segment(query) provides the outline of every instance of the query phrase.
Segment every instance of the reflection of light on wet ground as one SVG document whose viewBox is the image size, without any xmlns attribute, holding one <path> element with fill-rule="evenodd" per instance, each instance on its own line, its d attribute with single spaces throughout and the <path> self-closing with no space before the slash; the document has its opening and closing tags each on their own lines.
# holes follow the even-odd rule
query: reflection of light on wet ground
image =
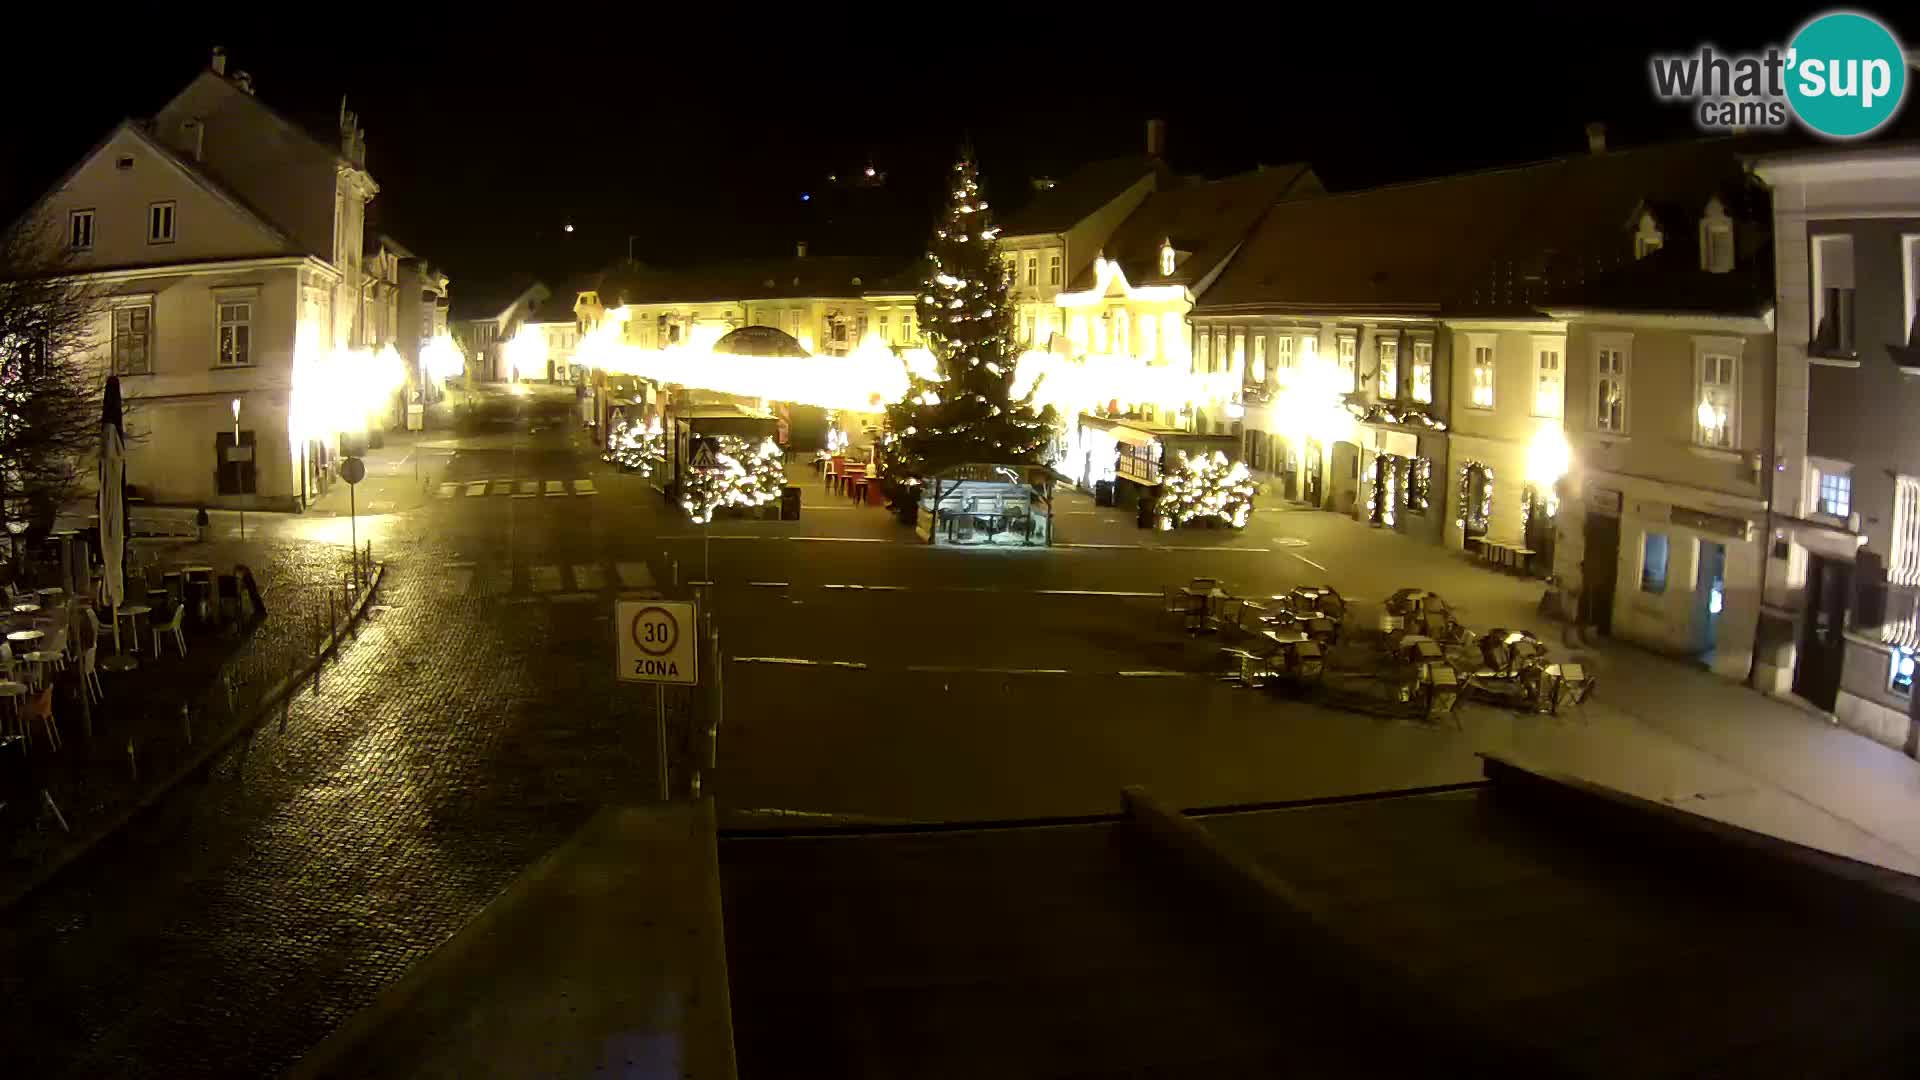
<svg viewBox="0 0 1920 1080">
<path fill-rule="evenodd" d="M 305 516 L 284 518 L 277 522 L 274 530 L 277 538 L 306 541 L 347 547 L 356 541 L 362 545 L 371 540 L 375 545 L 375 556 L 379 557 L 381 544 L 395 536 L 400 518 L 396 514 L 361 515 L 356 522 L 345 516 L 335 517 Z"/>
</svg>

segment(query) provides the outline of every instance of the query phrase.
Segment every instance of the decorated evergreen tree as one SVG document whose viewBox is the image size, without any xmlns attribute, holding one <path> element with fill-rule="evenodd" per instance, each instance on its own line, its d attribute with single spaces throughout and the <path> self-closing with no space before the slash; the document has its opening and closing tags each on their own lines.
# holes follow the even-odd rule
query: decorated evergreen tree
<svg viewBox="0 0 1920 1080">
<path fill-rule="evenodd" d="M 1057 421 L 1052 406 L 1034 409 L 1031 392 L 1017 399 L 1012 392 L 1018 353 L 1008 295 L 1011 280 L 998 255 L 995 227 L 969 151 L 964 153 L 951 172 L 948 204 L 932 238 L 917 306 L 920 329 L 937 365 L 933 377 L 913 376 L 907 398 L 889 407 L 891 439 L 887 448 L 887 477 L 893 485 L 907 485 L 958 462 L 1042 464 Z"/>
</svg>

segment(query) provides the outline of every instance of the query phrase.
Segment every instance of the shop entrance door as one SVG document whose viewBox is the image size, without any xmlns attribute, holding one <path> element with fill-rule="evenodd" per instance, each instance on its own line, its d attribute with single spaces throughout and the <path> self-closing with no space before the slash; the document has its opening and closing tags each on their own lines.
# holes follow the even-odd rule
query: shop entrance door
<svg viewBox="0 0 1920 1080">
<path fill-rule="evenodd" d="M 1850 564 L 1810 554 L 1806 581 L 1802 633 L 1795 667 L 1794 692 L 1820 709 L 1830 711 L 1835 707 L 1845 651 L 1843 633 L 1848 594 L 1851 584 Z"/>
<path fill-rule="evenodd" d="M 1582 573 L 1583 586 L 1579 602 L 1579 619 L 1583 625 L 1591 626 L 1602 634 L 1611 634 L 1611 614 L 1617 581 L 1620 535 L 1620 518 L 1589 512 L 1585 520 L 1585 545 Z"/>
</svg>

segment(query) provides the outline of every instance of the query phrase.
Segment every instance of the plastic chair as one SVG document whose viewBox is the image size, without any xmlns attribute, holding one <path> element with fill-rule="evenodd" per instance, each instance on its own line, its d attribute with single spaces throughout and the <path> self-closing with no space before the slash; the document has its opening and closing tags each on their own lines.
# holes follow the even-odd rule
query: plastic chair
<svg viewBox="0 0 1920 1080">
<path fill-rule="evenodd" d="M 23 728 L 31 743 L 31 727 L 33 720 L 38 719 L 42 722 L 49 744 L 56 752 L 62 745 L 52 710 L 52 686 L 50 684 L 37 692 L 26 697 L 21 706 L 21 712 Z"/>
<path fill-rule="evenodd" d="M 104 688 L 97 671 L 96 660 L 98 646 L 97 643 L 82 649 L 80 659 L 83 689 L 96 701 L 104 702 Z"/>
<path fill-rule="evenodd" d="M 170 620 L 164 624 L 155 626 L 153 630 L 154 640 L 154 655 L 157 660 L 162 654 L 164 635 L 170 632 L 175 640 L 179 655 L 183 658 L 188 652 L 182 628 L 182 620 L 184 613 L 184 607 L 176 607 Z"/>
</svg>

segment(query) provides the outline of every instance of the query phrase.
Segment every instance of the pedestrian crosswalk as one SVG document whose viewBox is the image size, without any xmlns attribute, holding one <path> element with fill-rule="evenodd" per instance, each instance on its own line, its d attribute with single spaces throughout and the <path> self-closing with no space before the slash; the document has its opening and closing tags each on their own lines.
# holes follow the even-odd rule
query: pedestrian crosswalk
<svg viewBox="0 0 1920 1080">
<path fill-rule="evenodd" d="M 604 562 L 553 564 L 525 564 L 454 562 L 445 565 L 452 592 L 458 595 L 479 598 L 505 598 L 528 602 L 579 597 L 585 594 L 644 591 L 657 588 L 656 578 L 646 563 L 639 561 L 610 561 Z"/>
<path fill-rule="evenodd" d="M 449 481 L 438 484 L 435 493 L 438 499 L 447 499 L 498 496 L 520 499 L 541 497 L 595 496 L 597 492 L 594 482 L 586 478 L 567 480 L 551 479 L 543 481 L 536 479 L 492 478 L 466 481 Z"/>
</svg>

